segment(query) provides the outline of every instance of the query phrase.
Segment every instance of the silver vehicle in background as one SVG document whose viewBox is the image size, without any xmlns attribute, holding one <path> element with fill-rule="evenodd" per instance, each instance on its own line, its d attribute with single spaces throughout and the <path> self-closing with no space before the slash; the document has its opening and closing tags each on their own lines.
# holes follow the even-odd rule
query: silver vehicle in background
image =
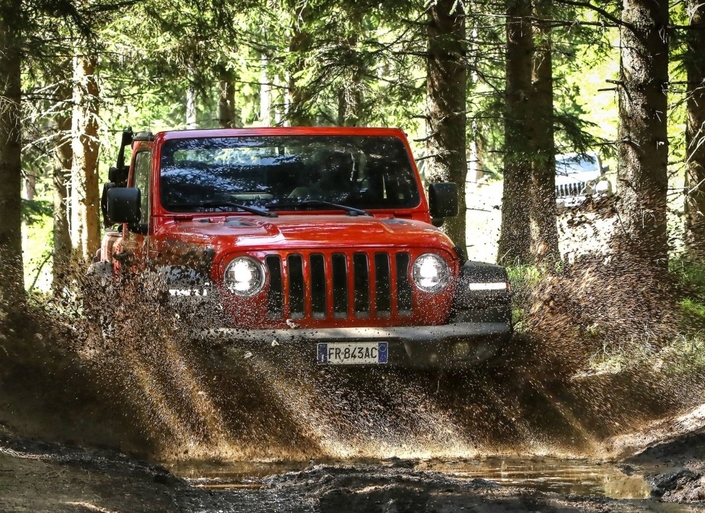
<svg viewBox="0 0 705 513">
<path fill-rule="evenodd" d="M 612 184 L 605 175 L 609 167 L 603 164 L 597 152 L 589 152 L 585 153 L 569 153 L 556 155 L 556 167 L 555 188 L 558 207 L 569 207 L 581 205 L 588 196 L 595 197 L 602 197 L 611 196 L 613 192 Z"/>
</svg>

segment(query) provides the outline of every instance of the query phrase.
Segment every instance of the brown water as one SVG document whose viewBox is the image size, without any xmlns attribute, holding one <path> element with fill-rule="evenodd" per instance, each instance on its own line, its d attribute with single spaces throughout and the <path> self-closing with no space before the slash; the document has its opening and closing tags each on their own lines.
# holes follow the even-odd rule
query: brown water
<svg viewBox="0 0 705 513">
<path fill-rule="evenodd" d="M 644 499 L 650 497 L 650 488 L 641 474 L 628 475 L 612 464 L 577 459 L 501 457 L 487 457 L 468 460 L 377 460 L 294 462 L 279 461 L 273 462 L 260 461 L 219 463 L 215 462 L 182 462 L 171 465 L 169 469 L 177 475 L 186 479 L 194 486 L 215 489 L 265 487 L 269 477 L 319 468 L 371 475 L 377 473 L 407 475 L 412 474 L 430 483 L 449 479 L 458 482 L 478 480 L 489 481 L 488 485 L 508 486 L 562 494 L 600 496 L 616 499 Z"/>
</svg>

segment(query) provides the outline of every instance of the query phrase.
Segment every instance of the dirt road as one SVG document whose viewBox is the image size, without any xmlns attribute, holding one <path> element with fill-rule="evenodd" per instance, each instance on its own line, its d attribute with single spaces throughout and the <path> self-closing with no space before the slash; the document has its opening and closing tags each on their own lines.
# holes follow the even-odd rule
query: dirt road
<svg viewBox="0 0 705 513">
<path fill-rule="evenodd" d="M 41 327 L 27 326 L 28 333 L 2 342 L 0 349 L 0 506 L 1 512 L 197 512 L 487 512 L 516 511 L 587 512 L 698 511 L 705 498 L 703 375 L 675 373 L 666 366 L 638 366 L 612 374 L 562 377 L 555 363 L 520 351 L 506 357 L 504 367 L 480 366 L 464 373 L 438 375 L 379 369 L 344 372 L 327 371 L 282 348 L 283 365 L 256 358 L 243 359 L 227 349 L 202 351 L 162 330 L 161 322 L 148 337 L 114 338 L 123 345 L 104 347 L 90 342 L 90 334 L 65 338 L 43 336 Z"/>
<path fill-rule="evenodd" d="M 642 464 L 654 469 L 655 454 L 640 457 L 648 460 L 615 466 L 611 464 L 550 460 L 532 458 L 524 466 L 533 467 L 542 478 L 524 481 L 505 465 L 502 478 L 496 473 L 487 479 L 471 476 L 458 469 L 484 466 L 479 462 L 390 460 L 373 462 L 319 463 L 300 464 L 306 468 L 264 476 L 257 476 L 275 465 L 265 464 L 250 474 L 224 476 L 238 466 L 220 464 L 217 478 L 213 470 L 199 469 L 207 478 L 179 478 L 162 468 L 106 451 L 92 451 L 11 439 L 4 435 L 0 452 L 0 511 L 7 512 L 196 512 L 442 512 L 451 513 L 472 511 L 478 513 L 521 511 L 580 512 L 679 512 L 702 511 L 703 503 L 678 504 L 653 498 L 640 473 Z M 676 451 L 672 448 L 663 450 L 657 459 L 664 465 L 694 466 L 693 451 Z M 700 433 L 696 451 L 703 452 L 705 435 Z M 702 478 L 692 478 L 689 483 L 705 488 Z M 505 461 L 522 462 L 521 458 L 499 459 Z"/>
</svg>

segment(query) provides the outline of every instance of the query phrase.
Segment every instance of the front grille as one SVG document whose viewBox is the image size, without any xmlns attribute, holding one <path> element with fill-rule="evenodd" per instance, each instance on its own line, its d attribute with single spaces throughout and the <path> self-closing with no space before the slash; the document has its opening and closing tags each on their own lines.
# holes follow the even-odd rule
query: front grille
<svg viewBox="0 0 705 513">
<path fill-rule="evenodd" d="M 586 190 L 586 182 L 575 182 L 573 183 L 556 185 L 555 188 L 556 193 L 556 197 L 561 198 L 561 197 L 578 196 L 584 195 Z"/>
<path fill-rule="evenodd" d="M 267 293 L 267 315 L 270 320 L 293 319 L 384 319 L 399 317 L 408 317 L 412 315 L 412 286 L 409 280 L 410 253 L 403 251 L 390 253 L 381 251 L 342 251 L 323 254 L 316 252 L 267 255 L 264 261 L 269 273 L 269 287 Z"/>
</svg>

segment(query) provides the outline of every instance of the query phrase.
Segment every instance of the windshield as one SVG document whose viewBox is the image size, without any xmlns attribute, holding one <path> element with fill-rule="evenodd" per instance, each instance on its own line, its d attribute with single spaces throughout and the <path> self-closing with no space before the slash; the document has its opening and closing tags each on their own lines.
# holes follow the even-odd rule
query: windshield
<svg viewBox="0 0 705 513">
<path fill-rule="evenodd" d="M 562 175 L 585 172 L 594 172 L 599 171 L 597 158 L 595 156 L 587 155 L 558 155 L 556 158 L 556 170 L 557 174 Z"/>
<path fill-rule="evenodd" d="M 286 209 L 301 207 L 311 208 L 314 199 L 365 209 L 375 208 L 386 209 L 412 208 L 418 205 L 420 198 L 416 180 L 403 142 L 396 137 L 362 136 L 243 136 L 232 137 L 181 139 L 166 141 L 162 147 L 160 159 L 160 198 L 163 206 L 169 211 L 218 211 L 217 202 L 233 202 L 249 206 Z M 320 209 L 330 208 L 321 202 Z"/>
</svg>

